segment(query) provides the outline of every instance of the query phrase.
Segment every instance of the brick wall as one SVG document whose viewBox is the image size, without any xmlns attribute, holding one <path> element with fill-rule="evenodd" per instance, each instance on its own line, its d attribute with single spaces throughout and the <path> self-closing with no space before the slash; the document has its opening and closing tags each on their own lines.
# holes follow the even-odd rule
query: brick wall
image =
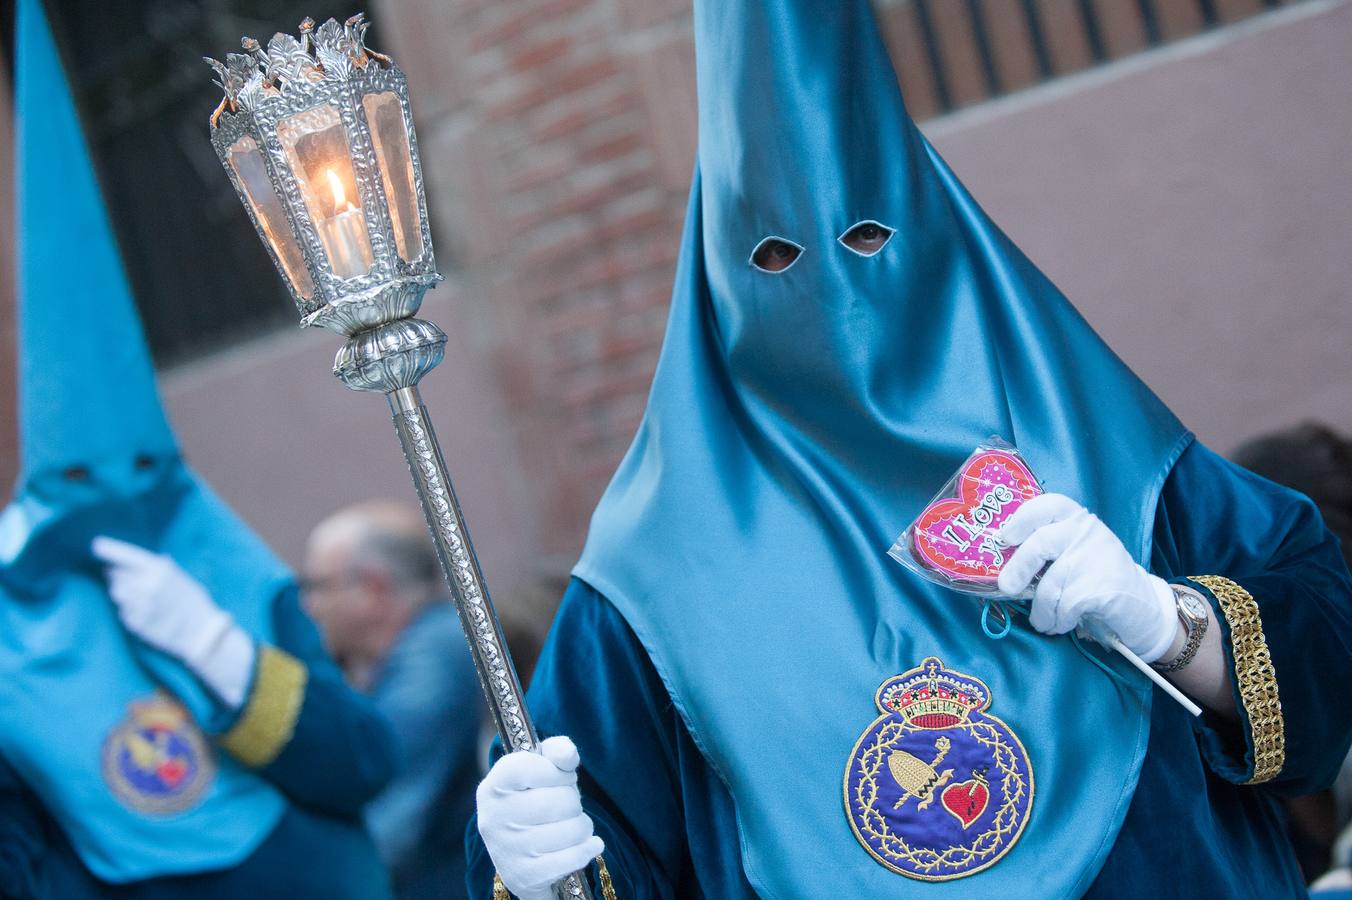
<svg viewBox="0 0 1352 900">
<path fill-rule="evenodd" d="M 663 331 L 695 145 L 696 121 L 689 5 L 685 0 L 522 0 L 508 4 L 462 0 L 446 3 L 389 3 L 380 14 L 411 81 L 442 269 L 460 282 L 465 302 L 477 305 L 475 347 L 495 369 L 505 394 L 511 426 L 531 480 L 536 545 L 547 558 L 566 559 L 577 552 L 589 513 L 640 420 Z"/>
<path fill-rule="evenodd" d="M 1114 0 L 983 0 L 976 4 L 951 0 L 875 0 L 908 105 L 915 118 L 923 120 L 943 110 L 939 78 L 944 82 L 950 109 L 972 104 L 999 93 L 1017 90 L 1043 79 L 1075 72 L 1100 62 L 1124 57 L 1154 44 L 1183 38 L 1211 25 L 1226 24 L 1295 0 Z M 987 44 L 989 69 L 981 54 L 981 39 Z M 1031 32 L 1039 32 L 1041 48 Z"/>
</svg>

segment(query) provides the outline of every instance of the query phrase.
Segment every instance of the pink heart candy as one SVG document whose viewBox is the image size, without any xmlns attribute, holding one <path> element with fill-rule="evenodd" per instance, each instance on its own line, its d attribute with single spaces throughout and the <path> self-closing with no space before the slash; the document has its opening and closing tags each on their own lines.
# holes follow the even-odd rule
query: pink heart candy
<svg viewBox="0 0 1352 900">
<path fill-rule="evenodd" d="M 951 578 L 990 584 L 995 583 L 1010 549 L 995 540 L 995 533 L 1008 517 L 1027 500 L 1042 493 L 1038 482 L 1026 465 L 1014 454 L 1001 450 L 988 450 L 974 456 L 964 467 L 958 478 L 958 496 L 939 498 L 923 511 L 913 530 L 913 542 L 917 556 L 927 565 Z"/>
</svg>

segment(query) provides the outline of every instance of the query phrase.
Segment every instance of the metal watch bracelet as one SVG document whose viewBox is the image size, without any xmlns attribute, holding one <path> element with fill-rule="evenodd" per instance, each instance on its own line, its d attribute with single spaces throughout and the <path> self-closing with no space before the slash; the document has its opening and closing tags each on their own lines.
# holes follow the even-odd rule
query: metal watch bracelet
<svg viewBox="0 0 1352 900">
<path fill-rule="evenodd" d="M 1165 673 L 1181 670 L 1190 664 L 1196 655 L 1208 628 L 1209 622 L 1205 600 L 1192 591 L 1178 585 L 1169 585 L 1175 597 L 1177 615 L 1185 630 L 1185 642 L 1179 653 L 1171 661 L 1152 663 L 1153 667 L 1158 671 Z"/>
</svg>

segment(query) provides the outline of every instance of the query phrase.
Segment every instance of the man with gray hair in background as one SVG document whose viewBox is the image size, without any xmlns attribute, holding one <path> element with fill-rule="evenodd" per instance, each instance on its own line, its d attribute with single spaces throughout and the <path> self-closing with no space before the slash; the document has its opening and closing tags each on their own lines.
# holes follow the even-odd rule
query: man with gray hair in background
<svg viewBox="0 0 1352 900">
<path fill-rule="evenodd" d="M 435 555 L 423 519 L 416 508 L 393 502 L 374 501 L 343 508 L 320 523 L 309 537 L 305 560 L 304 605 L 322 629 L 325 643 L 354 687 L 368 694 L 394 727 L 401 753 L 402 771 L 367 807 L 366 820 L 382 857 L 389 867 L 399 899 L 465 897 L 463 835 L 473 807 L 473 791 L 480 774 L 477 751 L 483 718 L 482 703 L 470 654 L 454 608 L 445 598 Z"/>
</svg>

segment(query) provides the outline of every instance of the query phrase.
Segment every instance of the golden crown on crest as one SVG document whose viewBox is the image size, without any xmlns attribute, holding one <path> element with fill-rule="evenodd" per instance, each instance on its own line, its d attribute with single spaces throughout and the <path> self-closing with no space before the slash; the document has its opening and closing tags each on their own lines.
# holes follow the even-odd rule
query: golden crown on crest
<svg viewBox="0 0 1352 900">
<path fill-rule="evenodd" d="M 911 726 L 928 729 L 949 728 L 966 720 L 972 712 L 985 708 L 989 701 L 989 691 L 979 680 L 946 670 L 937 658 L 929 657 L 919 667 L 887 681 L 879 690 L 878 704 L 884 711 L 896 713 Z"/>
</svg>

